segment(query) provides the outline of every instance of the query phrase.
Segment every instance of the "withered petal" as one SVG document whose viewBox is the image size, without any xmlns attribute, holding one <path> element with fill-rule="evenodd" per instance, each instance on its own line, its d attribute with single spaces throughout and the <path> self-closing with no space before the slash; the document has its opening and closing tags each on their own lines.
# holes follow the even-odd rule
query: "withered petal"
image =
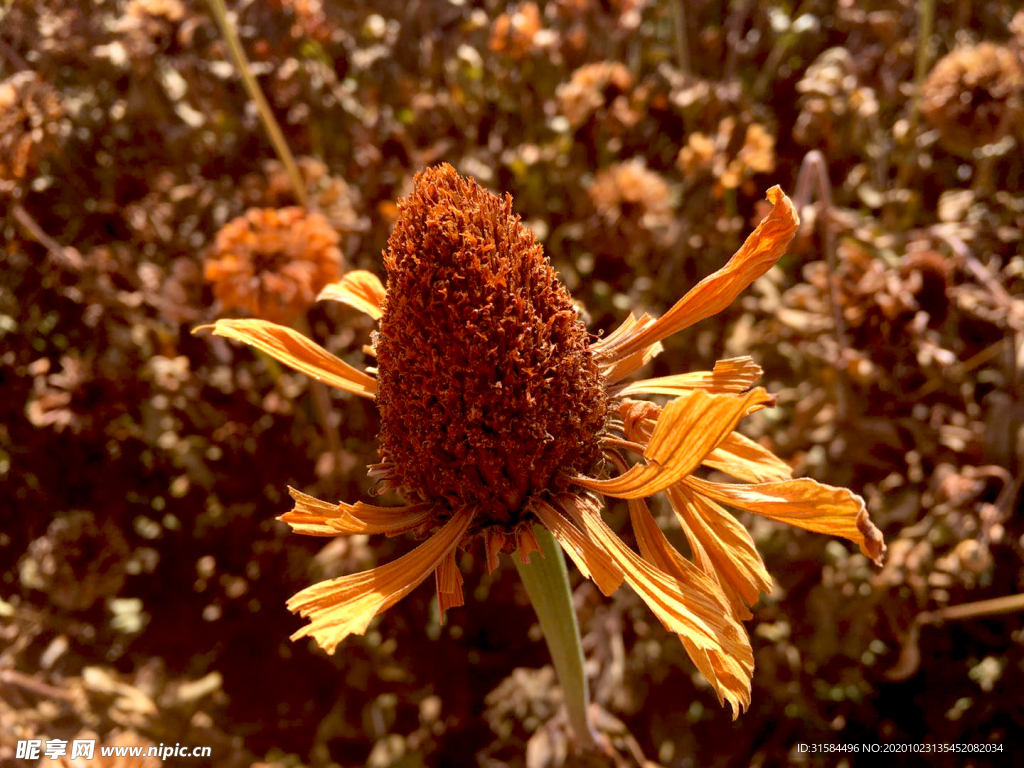
<svg viewBox="0 0 1024 768">
<path fill-rule="evenodd" d="M 320 500 L 289 487 L 289 493 L 296 502 L 293 510 L 276 518 L 290 525 L 293 532 L 313 536 L 333 536 L 359 534 L 381 534 L 394 535 L 414 529 L 430 519 L 436 512 L 431 504 L 422 504 L 392 507 L 381 507 L 357 502 L 354 506 L 343 502 L 333 504 Z"/>
<path fill-rule="evenodd" d="M 658 394 L 675 396 L 697 389 L 702 389 L 712 393 L 741 393 L 751 388 L 764 372 L 749 356 L 734 358 L 717 361 L 712 372 L 702 371 L 685 373 L 633 382 L 621 388 L 616 394 L 620 396 L 627 396 L 639 394 Z"/>
<path fill-rule="evenodd" d="M 704 461 L 704 465 L 717 469 L 737 479 L 755 483 L 790 479 L 792 475 L 792 468 L 768 449 L 738 432 L 734 431 L 727 436 L 717 448 L 708 455 Z"/>
<path fill-rule="evenodd" d="M 773 581 L 748 531 L 729 513 L 713 501 L 693 492 L 685 481 L 666 489 L 670 504 L 685 533 L 701 569 L 720 584 L 736 616 L 742 620 L 752 616 L 748 608 L 757 602 L 762 592 L 771 592 Z"/>
<path fill-rule="evenodd" d="M 754 665 L 753 655 L 748 641 L 745 648 L 733 647 L 734 655 L 720 650 L 700 648 L 681 633 L 680 638 L 690 658 L 713 687 L 720 703 L 727 700 L 733 711 L 733 720 L 749 705 L 751 697 L 751 683 Z M 628 500 L 632 525 L 642 556 L 656 567 L 685 584 L 693 580 L 694 573 L 706 579 L 702 573 L 673 547 L 656 523 L 643 500 Z M 728 599 L 723 593 L 719 598 L 724 601 Z M 742 618 L 734 612 L 734 618 Z"/>
<path fill-rule="evenodd" d="M 606 344 L 599 348 L 600 354 L 612 360 L 617 360 L 632 354 L 727 308 L 743 290 L 769 270 L 782 256 L 797 231 L 799 219 L 792 203 L 777 185 L 766 192 L 773 208 L 746 240 L 738 252 L 720 269 L 702 280 L 661 317 L 650 323 L 638 322 L 619 336 L 613 344 Z"/>
<path fill-rule="evenodd" d="M 621 498 L 638 498 L 649 496 L 674 484 L 697 468 L 709 453 L 717 447 L 753 406 L 772 402 L 773 398 L 762 388 L 757 388 L 744 395 L 709 394 L 701 390 L 696 390 L 669 403 L 662 411 L 657 421 L 644 455 L 649 463 L 635 466 L 620 476 L 606 480 L 598 480 L 577 474 L 573 479 L 576 484 L 603 494 Z"/>
<path fill-rule="evenodd" d="M 871 521 L 863 499 L 848 489 L 829 486 L 808 478 L 756 484 L 723 484 L 690 477 L 686 482 L 695 491 L 724 504 L 811 531 L 840 536 L 858 544 L 865 555 L 880 565 L 886 548 L 882 534 Z"/>
<path fill-rule="evenodd" d="M 325 286 L 318 295 L 317 301 L 332 300 L 349 306 L 368 315 L 375 320 L 379 320 L 383 313 L 383 302 L 387 291 L 378 277 L 372 273 L 364 270 L 354 270 L 345 274 L 341 280 Z"/>
<path fill-rule="evenodd" d="M 539 499 L 534 499 L 534 511 L 541 523 L 548 529 L 577 566 L 581 573 L 595 582 L 603 594 L 607 596 L 616 591 L 623 582 L 624 574 L 606 550 L 598 545 L 576 527 L 565 515 L 562 511 Z"/>
<path fill-rule="evenodd" d="M 617 360 L 601 367 L 602 375 L 608 385 L 616 383 L 638 371 L 664 350 L 663 346 L 659 341 L 623 358 Z"/>
<path fill-rule="evenodd" d="M 625 579 L 669 630 L 686 636 L 696 647 L 722 653 L 752 662 L 752 652 L 745 629 L 732 615 L 718 585 L 695 568 L 680 568 L 681 578 L 667 573 L 638 556 L 606 525 L 595 502 L 571 494 L 563 494 L 558 497 L 559 506 L 574 519 L 592 544 L 603 549 L 624 575 Z"/>
<path fill-rule="evenodd" d="M 253 319 L 220 319 L 211 326 L 204 326 L 194 329 L 193 333 L 209 329 L 216 335 L 239 341 L 254 347 L 284 364 L 315 379 L 342 390 L 361 396 L 374 399 L 378 384 L 374 378 L 346 363 L 303 335 L 287 327 L 266 321 Z"/>
<path fill-rule="evenodd" d="M 473 509 L 466 507 L 460 510 L 434 535 L 411 552 L 388 564 L 360 573 L 321 582 L 296 593 L 287 603 L 288 609 L 310 619 L 309 623 L 291 636 L 293 641 L 310 635 L 327 653 L 332 653 L 345 638 L 352 634 L 364 634 L 374 617 L 391 607 L 418 586 L 443 560 L 455 547 L 468 528 L 473 516 Z"/>
</svg>

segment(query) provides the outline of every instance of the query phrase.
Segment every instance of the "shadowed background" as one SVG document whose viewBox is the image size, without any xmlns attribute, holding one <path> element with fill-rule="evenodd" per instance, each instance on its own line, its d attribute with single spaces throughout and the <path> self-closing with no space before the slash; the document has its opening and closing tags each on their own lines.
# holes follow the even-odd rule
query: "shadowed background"
<svg viewBox="0 0 1024 768">
<path fill-rule="evenodd" d="M 623 765 L 868 764 L 859 754 L 799 755 L 797 744 L 1004 742 L 1003 754 L 928 756 L 930 765 L 1003 764 L 1020 744 L 1024 629 L 1019 612 L 927 623 L 945 608 L 1018 594 L 1024 587 L 1019 506 L 1024 415 L 1024 267 L 1020 143 L 1024 138 L 1024 17 L 1008 2 L 650 2 L 631 0 L 344 2 L 304 0 L 228 3 L 253 70 L 296 156 L 315 218 L 299 211 L 272 237 L 257 225 L 297 202 L 205 4 L 196 0 L 12 1 L 0 8 L 0 588 L 0 762 L 12 759 L 18 738 L 75 738 L 213 746 L 213 765 L 552 766 L 566 764 L 553 674 L 526 595 L 508 562 L 487 577 L 480 548 L 461 553 L 467 604 L 438 626 L 433 590 L 424 585 L 332 657 L 287 636 L 301 625 L 284 600 L 313 581 L 370 568 L 409 550 L 408 539 L 304 539 L 273 519 L 290 508 L 288 484 L 328 500 L 368 498 L 365 465 L 376 461 L 377 416 L 373 404 L 333 392 L 325 404 L 308 380 L 242 348 L 189 332 L 224 313 L 232 295 L 204 281 L 204 264 L 238 253 L 272 271 L 293 257 L 320 261 L 335 241 L 347 265 L 384 276 L 380 256 L 401 198 L 419 167 L 446 160 L 493 190 L 511 193 L 596 333 L 610 331 L 634 306 L 660 312 L 731 255 L 762 214 L 763 191 L 777 182 L 802 205 L 803 227 L 787 257 L 726 312 L 670 339 L 650 375 L 710 368 L 716 358 L 752 354 L 779 402 L 746 428 L 805 475 L 862 493 L 890 548 L 881 572 L 845 543 L 744 517 L 777 584 L 749 622 L 756 659 L 752 708 L 734 724 L 673 638 L 626 587 L 609 600 L 573 575 L 594 697 Z M 339 305 L 296 303 L 288 318 L 334 352 L 360 362 L 372 321 Z M 250 211 L 256 245 L 231 221 Z M 291 291 L 287 280 L 263 283 L 269 293 Z M 613 527 L 625 519 L 625 505 L 609 508 Z M 655 504 L 673 542 L 686 546 Z"/>
</svg>

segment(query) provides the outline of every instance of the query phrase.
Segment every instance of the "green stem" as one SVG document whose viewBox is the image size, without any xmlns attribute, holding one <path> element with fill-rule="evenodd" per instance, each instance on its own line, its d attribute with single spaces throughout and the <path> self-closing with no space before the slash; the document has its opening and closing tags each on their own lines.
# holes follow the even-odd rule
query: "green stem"
<svg viewBox="0 0 1024 768">
<path fill-rule="evenodd" d="M 547 529 L 538 525 L 532 529 L 544 557 L 532 557 L 528 564 L 521 563 L 518 557 L 513 557 L 516 566 L 538 618 L 562 689 L 570 724 L 582 749 L 595 747 L 594 733 L 589 720 L 589 689 L 584 667 L 581 639 L 567 573 L 564 556 L 559 546 Z"/>
<path fill-rule="evenodd" d="M 226 41 L 233 60 L 248 93 L 255 104 L 262 123 L 279 158 L 283 164 L 294 188 L 296 198 L 302 207 L 309 209 L 307 194 L 296 164 L 280 127 L 254 76 L 235 28 L 229 21 L 224 0 L 208 0 L 208 3 Z"/>
</svg>

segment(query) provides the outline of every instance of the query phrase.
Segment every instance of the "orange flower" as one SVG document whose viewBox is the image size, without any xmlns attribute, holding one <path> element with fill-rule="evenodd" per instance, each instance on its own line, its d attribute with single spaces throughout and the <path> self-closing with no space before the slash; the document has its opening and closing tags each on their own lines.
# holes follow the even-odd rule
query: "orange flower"
<svg viewBox="0 0 1024 768">
<path fill-rule="evenodd" d="M 339 235 L 321 214 L 308 212 L 298 207 L 250 209 L 242 216 L 232 220 L 219 231 L 205 261 L 204 278 L 213 284 L 214 293 L 224 309 L 242 308 L 258 316 L 281 322 L 291 322 L 306 310 L 323 287 L 336 279 L 342 264 L 342 254 L 338 247 Z"/>
<path fill-rule="evenodd" d="M 741 291 L 776 264 L 798 227 L 793 205 L 777 186 L 768 191 L 773 209 L 728 263 L 696 286 L 662 317 L 631 317 L 603 340 L 592 341 L 531 231 L 512 212 L 510 197 L 498 198 L 444 165 L 421 172 L 401 209 L 385 258 L 388 287 L 367 271 L 350 272 L 320 296 L 356 307 L 380 322 L 372 349 L 378 360 L 375 376 L 344 363 L 293 330 L 260 320 L 220 320 L 213 333 L 242 341 L 335 387 L 377 401 L 381 416 L 380 461 L 370 472 L 408 502 L 396 507 L 323 502 L 292 489 L 295 508 L 280 518 L 297 532 L 318 536 L 413 532 L 430 537 L 411 552 L 384 567 L 319 583 L 293 596 L 288 607 L 311 620 L 293 638 L 311 636 L 330 653 L 349 635 L 363 633 L 375 617 L 434 573 L 441 611 L 463 604 L 462 579 L 454 557 L 459 546 L 481 537 L 490 570 L 502 551 L 515 553 L 525 562 L 537 548 L 532 526 L 542 524 L 605 595 L 628 582 L 669 630 L 677 633 L 696 665 L 736 714 L 749 704 L 754 655 L 741 621 L 772 582 L 748 532 L 725 510 L 727 506 L 851 540 L 878 563 L 885 548 L 858 495 L 806 479 L 791 479 L 788 465 L 735 430 L 743 417 L 774 402 L 763 388 L 752 388 L 761 371 L 749 357 L 719 361 L 712 371 L 625 382 L 660 351 L 662 339 L 726 308 Z M 644 498 L 663 490 L 692 546 L 695 563 L 674 550 L 648 510 Z M 601 495 L 627 499 L 640 554 L 626 545 L 601 518 Z M 702 466 L 716 469 L 742 482 L 715 483 L 694 474 Z M 671 399 L 664 407 L 636 397 L 667 394 Z"/>
</svg>

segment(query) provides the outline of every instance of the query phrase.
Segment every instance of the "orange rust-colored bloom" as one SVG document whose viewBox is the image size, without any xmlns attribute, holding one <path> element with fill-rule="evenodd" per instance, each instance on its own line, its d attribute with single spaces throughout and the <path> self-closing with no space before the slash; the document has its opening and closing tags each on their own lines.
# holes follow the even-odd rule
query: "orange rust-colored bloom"
<svg viewBox="0 0 1024 768">
<path fill-rule="evenodd" d="M 338 234 L 321 214 L 309 212 L 299 207 L 251 209 L 242 216 L 232 220 L 219 231 L 205 261 L 204 276 L 213 286 L 214 294 L 225 310 L 240 308 L 260 317 L 279 322 L 292 322 L 311 305 L 324 287 L 337 279 L 343 263 Z"/>
<path fill-rule="evenodd" d="M 292 489 L 295 508 L 280 518 L 297 532 L 318 536 L 415 532 L 427 539 L 391 564 L 315 584 L 294 596 L 287 605 L 311 621 L 292 637 L 311 636 L 330 653 L 349 635 L 364 633 L 373 619 L 434 574 L 441 611 L 463 604 L 462 577 L 455 562 L 458 547 L 480 537 L 491 570 L 504 550 L 526 561 L 537 548 L 533 525 L 547 528 L 582 572 L 607 595 L 628 582 L 669 630 L 677 633 L 694 662 L 736 714 L 749 704 L 754 655 L 742 621 L 772 582 L 749 534 L 725 508 L 748 511 L 803 528 L 849 538 L 877 563 L 884 552 L 883 540 L 858 495 L 808 479 L 792 479 L 788 465 L 735 429 L 746 415 L 773 404 L 774 398 L 754 384 L 762 371 L 748 356 L 719 361 L 712 371 L 628 380 L 661 351 L 664 338 L 724 309 L 782 256 L 798 225 L 793 205 L 777 186 L 767 192 L 773 208 L 728 263 L 694 287 L 662 317 L 632 316 L 606 337 L 595 342 L 577 318 L 570 297 L 530 232 L 512 212 L 511 197 L 498 198 L 445 164 L 418 174 L 413 193 L 404 201 L 386 252 L 387 288 L 368 271 L 350 272 L 320 296 L 347 304 L 380 321 L 372 349 L 377 357 L 376 375 L 354 368 L 289 328 L 260 320 L 220 320 L 213 333 L 251 344 L 284 363 L 345 391 L 376 400 L 381 414 L 380 461 L 370 472 L 406 500 L 400 507 L 324 502 Z M 643 499 L 664 491 L 694 553 L 694 563 L 677 553 L 656 523 Z M 602 496 L 627 499 L 639 553 L 627 546 L 602 519 Z M 717 469 L 741 482 L 713 482 L 696 475 L 701 467 Z M 643 398 L 652 395 L 669 396 L 664 407 Z"/>
</svg>

